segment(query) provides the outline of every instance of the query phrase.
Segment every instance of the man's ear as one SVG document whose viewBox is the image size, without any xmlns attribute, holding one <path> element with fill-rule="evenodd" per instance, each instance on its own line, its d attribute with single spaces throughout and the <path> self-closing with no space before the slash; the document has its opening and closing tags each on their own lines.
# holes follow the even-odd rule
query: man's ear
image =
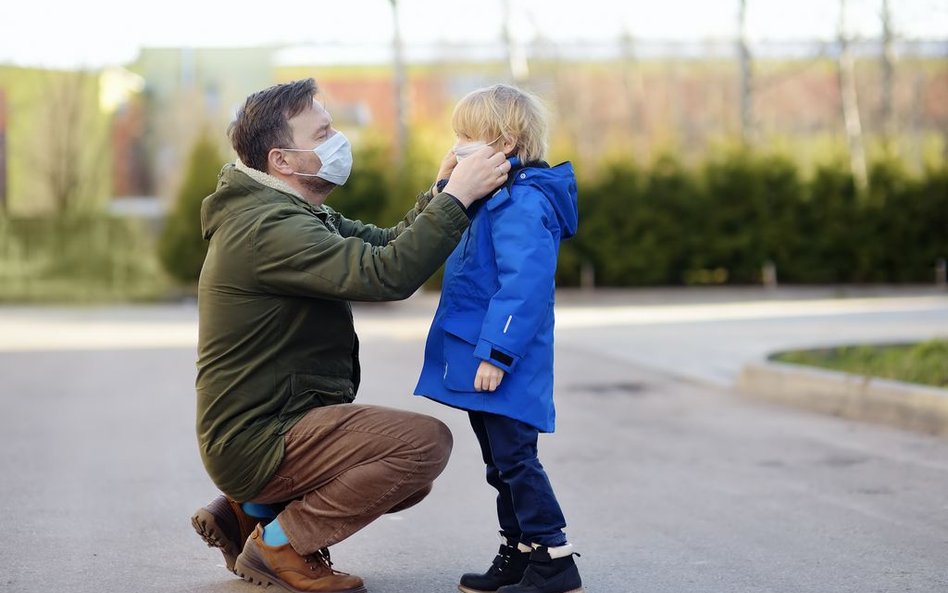
<svg viewBox="0 0 948 593">
<path fill-rule="evenodd" d="M 272 148 L 268 154 L 267 163 L 270 174 L 279 173 L 285 176 L 292 175 L 295 171 L 294 167 L 288 163 L 285 157 L 287 153 L 277 148 Z"/>
</svg>

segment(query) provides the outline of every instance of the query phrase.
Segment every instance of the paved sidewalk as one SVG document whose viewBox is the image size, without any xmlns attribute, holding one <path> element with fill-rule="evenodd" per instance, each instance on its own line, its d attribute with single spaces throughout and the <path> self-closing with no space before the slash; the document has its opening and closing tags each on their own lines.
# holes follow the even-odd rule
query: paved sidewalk
<svg viewBox="0 0 948 593">
<path fill-rule="evenodd" d="M 557 356 L 558 432 L 541 440 L 541 454 L 569 519 L 569 534 L 583 555 L 578 561 L 590 593 L 805 593 L 886 591 L 941 592 L 948 590 L 948 441 L 749 401 L 734 396 L 724 382 L 705 382 L 700 374 L 728 375 L 713 356 L 718 349 L 741 355 L 741 342 L 754 337 L 754 348 L 806 338 L 849 338 L 841 328 L 877 327 L 877 335 L 945 333 L 944 298 L 888 296 L 889 304 L 870 311 L 808 310 L 804 316 L 782 308 L 750 319 L 766 302 L 727 311 L 692 302 L 691 319 L 634 319 L 640 311 L 621 298 L 606 311 L 617 323 L 568 326 L 584 300 L 578 294 L 561 312 Z M 0 473 L 0 527 L 8 539 L 0 567 L 0 591 L 251 593 L 259 590 L 224 570 L 219 552 L 204 547 L 189 527 L 190 513 L 216 493 L 200 465 L 193 431 L 194 399 L 193 305 L 107 310 L 0 309 L 0 383 Z M 358 401 L 408 408 L 436 415 L 448 422 L 457 439 L 452 460 L 428 501 L 401 514 L 384 518 L 333 549 L 339 568 L 364 576 L 371 593 L 451 592 L 461 571 L 486 567 L 496 549 L 491 493 L 484 483 L 472 435 L 462 414 L 409 395 L 420 367 L 423 335 L 434 301 L 424 296 L 399 305 L 361 305 L 355 310 L 363 341 L 364 381 Z M 46 346 L 36 337 L 31 348 L 18 351 L 8 331 L 12 320 L 54 320 L 65 342 L 49 329 Z M 80 347 L 82 334 L 99 347 Z M 681 349 L 692 339 L 705 345 Z M 29 334 L 30 321 L 16 331 Z"/>
<path fill-rule="evenodd" d="M 927 287 L 903 288 L 813 288 L 769 290 L 755 288 L 606 290 L 593 292 L 559 291 L 557 309 L 557 344 L 568 344 L 620 360 L 718 386 L 732 387 L 744 365 L 777 350 L 858 342 L 900 342 L 948 336 L 948 293 Z M 195 304 L 188 302 L 172 305 L 107 308 L 0 308 L 0 351 L 47 350 L 82 350 L 171 347 L 193 347 L 197 337 Z M 409 341 L 423 340 L 437 303 L 437 294 L 421 292 L 403 303 L 355 304 L 355 320 L 361 338 L 388 338 Z"/>
</svg>

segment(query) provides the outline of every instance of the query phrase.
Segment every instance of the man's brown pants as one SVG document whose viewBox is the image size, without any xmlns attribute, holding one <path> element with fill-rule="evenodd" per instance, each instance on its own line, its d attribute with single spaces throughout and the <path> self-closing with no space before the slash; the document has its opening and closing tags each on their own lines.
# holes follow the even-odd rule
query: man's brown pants
<svg viewBox="0 0 948 593">
<path fill-rule="evenodd" d="M 447 426 L 435 418 L 415 413 L 377 406 L 343 404 L 312 409 L 285 434 L 285 457 L 273 477 L 252 502 L 266 504 L 290 501 L 277 517 L 295 552 L 306 555 L 341 541 L 384 514 L 411 507 L 427 495 L 434 480 L 446 466 L 453 444 L 452 436 Z"/>
</svg>

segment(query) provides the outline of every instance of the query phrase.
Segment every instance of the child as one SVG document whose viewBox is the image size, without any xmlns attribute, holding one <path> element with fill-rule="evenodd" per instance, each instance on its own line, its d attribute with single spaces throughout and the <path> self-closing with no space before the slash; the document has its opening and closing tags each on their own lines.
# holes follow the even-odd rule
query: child
<svg viewBox="0 0 948 593">
<path fill-rule="evenodd" d="M 554 431 L 553 378 L 554 278 L 560 241 L 575 234 L 578 220 L 576 181 L 569 162 L 552 167 L 543 162 L 547 128 L 545 112 L 536 97 L 504 84 L 470 92 L 456 106 L 451 121 L 458 140 L 453 150 L 459 160 L 486 144 L 503 151 L 512 165 L 506 185 L 468 210 L 472 222 L 446 264 L 441 299 L 427 339 L 423 369 L 415 393 L 467 411 L 487 468 L 487 482 L 498 491 L 497 510 L 503 544 L 487 573 L 462 575 L 459 590 L 468 593 L 574 593 L 582 591 L 581 580 L 563 529 L 566 522 L 537 454 L 538 433 Z"/>
</svg>

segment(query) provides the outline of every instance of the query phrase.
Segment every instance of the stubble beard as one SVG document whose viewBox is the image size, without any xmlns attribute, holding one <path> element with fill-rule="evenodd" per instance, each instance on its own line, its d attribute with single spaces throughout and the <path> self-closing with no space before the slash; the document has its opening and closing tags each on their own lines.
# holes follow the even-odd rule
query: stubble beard
<svg viewBox="0 0 948 593">
<path fill-rule="evenodd" d="M 300 177 L 301 184 L 312 192 L 321 195 L 328 195 L 336 187 L 336 184 L 319 177 Z"/>
</svg>

